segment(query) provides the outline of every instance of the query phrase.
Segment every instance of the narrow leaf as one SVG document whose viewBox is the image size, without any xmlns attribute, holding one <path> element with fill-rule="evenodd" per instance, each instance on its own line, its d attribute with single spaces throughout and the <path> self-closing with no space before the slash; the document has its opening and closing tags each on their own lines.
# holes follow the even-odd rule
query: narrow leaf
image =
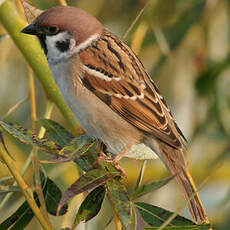
<svg viewBox="0 0 230 230">
<path fill-rule="evenodd" d="M 34 216 L 34 214 L 32 210 L 28 204 L 26 200 L 13 214 L 0 224 L 0 230 L 4 230 L 9 228 L 12 230 L 25 229 L 26 225 L 27 226 Z M 42 187 L 45 191 L 46 189 L 46 183 L 47 179 L 43 173 L 41 172 L 40 171 Z M 39 207 L 40 207 L 38 196 L 34 192 L 34 198 Z"/>
<path fill-rule="evenodd" d="M 136 230 L 137 228 L 137 214 L 133 203 L 131 203 L 131 214 L 130 223 L 129 230 Z"/>
<path fill-rule="evenodd" d="M 77 158 L 74 159 L 74 161 L 82 170 L 87 172 L 93 169 L 94 165 L 95 162 L 98 157 L 98 156 L 97 152 L 87 152 L 83 154 L 82 153 L 81 157 Z"/>
<path fill-rule="evenodd" d="M 33 212 L 26 201 L 13 213 L 13 214 L 0 224 L 0 230 L 4 230 L 9 229 L 14 230 L 25 229 L 34 216 Z M 44 195 L 47 207 L 48 212 L 51 214 L 55 215 L 59 201 L 61 198 L 61 192 L 57 186 L 48 178 L 43 174 L 45 173 L 40 172 L 41 178 L 41 182 Z M 36 193 L 34 193 L 34 198 L 39 207 L 40 207 L 39 201 L 38 197 Z M 66 213 L 67 209 L 67 206 L 63 206 L 63 208 L 60 212 L 62 215 Z"/>
<path fill-rule="evenodd" d="M 6 185 L 0 185 L 0 194 L 11 192 L 16 192 L 20 191 L 20 188 L 17 186 L 15 186 L 11 185 L 13 186 L 9 185 L 8 186 Z"/>
<path fill-rule="evenodd" d="M 46 189 L 46 190 L 44 195 L 47 208 L 48 213 L 49 213 L 55 216 L 57 211 L 58 205 L 60 201 L 62 196 L 62 192 L 61 191 L 58 187 L 51 179 L 47 178 Z M 68 208 L 69 207 L 65 204 L 61 209 L 59 213 L 59 215 L 63 215 L 66 214 Z"/>
<path fill-rule="evenodd" d="M 63 147 L 71 142 L 71 141 L 74 137 L 72 134 L 59 124 L 54 121 L 50 119 L 42 119 L 38 120 L 38 123 L 42 125 L 46 130 L 46 134 L 50 140 L 52 140 L 57 143 L 61 146 Z"/>
<path fill-rule="evenodd" d="M 101 206 L 105 196 L 105 187 L 103 186 L 99 186 L 88 194 L 88 195 L 82 203 L 79 209 L 76 217 L 74 223 L 75 226 L 77 226 L 81 221 L 85 221 L 86 222 L 93 218 L 93 217 L 97 215 L 101 208 Z"/>
<path fill-rule="evenodd" d="M 131 210 L 131 205 L 128 196 L 126 188 L 120 181 L 120 177 L 116 177 L 116 178 L 107 181 L 106 186 L 107 184 L 107 190 L 108 196 L 111 202 L 113 209 L 117 214 L 124 228 L 127 229 L 130 224 Z"/>
<path fill-rule="evenodd" d="M 58 207 L 58 212 L 59 212 L 61 207 L 67 202 L 75 196 L 81 193 L 95 188 L 105 183 L 105 181 L 114 177 L 118 175 L 118 173 L 116 173 L 112 174 L 100 169 L 95 169 L 88 172 L 83 175 L 75 182 L 65 191 L 61 200 Z"/>
<path fill-rule="evenodd" d="M 34 214 L 26 201 L 16 210 L 16 211 L 14 214 L 9 217 L 4 221 L 0 224 L 0 230 L 5 230 L 9 228 L 12 230 L 24 229 L 29 223 L 33 217 L 34 215 Z M 14 226 L 11 228 L 9 227 Z"/>
<path fill-rule="evenodd" d="M 156 206 L 141 202 L 136 202 L 135 205 L 139 211 L 145 222 L 152 226 L 159 226 L 165 222 L 173 213 L 162 208 Z M 175 219 L 173 219 L 169 226 L 179 226 L 190 225 L 194 225 L 194 223 L 190 220 L 178 215 Z"/>
<path fill-rule="evenodd" d="M 78 157 L 82 154 L 83 154 L 89 150 L 94 144 L 90 138 L 89 140 L 89 137 L 85 135 L 82 135 L 82 136 L 72 139 L 72 141 L 61 150 L 58 154 L 60 155 L 64 155 L 65 157 L 74 156 Z"/>
<path fill-rule="evenodd" d="M 175 176 L 171 176 L 171 177 L 166 178 L 159 181 L 153 182 L 149 184 L 144 185 L 140 187 L 135 190 L 131 197 L 131 200 L 137 199 L 138 198 L 149 193 L 162 187 L 170 182 L 174 177 Z"/>
<path fill-rule="evenodd" d="M 56 214 L 57 208 L 59 203 L 62 196 L 62 193 L 58 186 L 48 177 L 40 170 L 41 185 L 43 192 L 47 209 L 48 213 L 55 216 Z M 66 205 L 64 205 L 61 210 L 60 213 L 60 215 L 64 215 L 67 211 L 68 206 Z M 35 181 L 35 178 L 34 179 Z"/>
<path fill-rule="evenodd" d="M 56 156 L 54 156 L 47 160 L 40 160 L 40 163 L 43 164 L 53 164 L 64 163 L 68 162 L 73 161 L 73 158 L 72 157 L 68 157 L 67 159 L 67 157 L 55 155 Z"/>
<path fill-rule="evenodd" d="M 61 146 L 60 146 L 54 142 L 45 138 L 40 138 L 33 132 L 24 128 L 21 126 L 16 124 L 8 123 L 1 121 L 0 120 L 0 125 L 4 130 L 17 139 L 23 143 L 31 145 L 36 147 L 40 149 L 41 150 L 51 153 L 58 153 L 61 148 Z"/>
</svg>

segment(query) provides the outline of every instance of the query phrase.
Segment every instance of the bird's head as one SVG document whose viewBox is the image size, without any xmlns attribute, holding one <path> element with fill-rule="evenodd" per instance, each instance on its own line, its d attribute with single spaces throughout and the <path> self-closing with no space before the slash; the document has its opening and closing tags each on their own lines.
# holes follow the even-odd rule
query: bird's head
<svg viewBox="0 0 230 230">
<path fill-rule="evenodd" d="M 33 23 L 24 28 L 21 32 L 24 33 L 37 36 L 44 51 L 47 56 L 48 61 L 51 60 L 57 61 L 67 57 L 71 56 L 76 53 L 85 48 L 98 38 L 103 31 L 103 27 L 99 21 L 94 17 L 88 13 L 80 9 L 75 7 L 65 6 L 58 6 L 49 9 L 45 11 L 37 17 Z"/>
</svg>

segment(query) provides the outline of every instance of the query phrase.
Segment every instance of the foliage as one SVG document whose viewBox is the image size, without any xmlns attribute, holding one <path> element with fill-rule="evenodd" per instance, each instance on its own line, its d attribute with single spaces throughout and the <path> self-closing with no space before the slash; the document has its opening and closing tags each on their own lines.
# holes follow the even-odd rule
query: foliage
<svg viewBox="0 0 230 230">
<path fill-rule="evenodd" d="M 131 200 L 126 189 L 121 180 L 120 172 L 111 163 L 105 162 L 92 162 L 88 161 L 87 165 L 91 165 L 89 169 L 61 195 L 61 192 L 55 183 L 50 179 L 45 177 L 43 173 L 41 175 L 41 185 L 48 213 L 55 215 L 62 215 L 66 213 L 67 209 L 66 203 L 80 193 L 91 191 L 84 200 L 79 209 L 74 222 L 74 226 L 78 225 L 81 221 L 88 221 L 96 215 L 100 210 L 106 191 L 114 211 L 118 216 L 124 229 L 128 229 L 133 219 L 131 217 Z M 76 138 L 56 122 L 47 119 L 39 122 L 46 127 L 49 135 L 53 142 L 47 138 L 40 139 L 36 134 L 18 125 L 8 123 L 1 121 L 0 126 L 3 130 L 7 132 L 20 141 L 27 144 L 34 145 L 40 150 L 49 152 L 51 154 L 61 155 L 61 157 L 66 157 L 65 152 L 61 150 L 64 149 Z M 16 211 L 13 215 L 0 224 L 0 229 L 13 229 L 24 228 L 30 222 L 34 215 L 28 203 L 24 202 Z M 152 206 L 144 203 L 135 203 L 135 205 L 146 222 L 152 226 L 161 226 L 159 220 L 155 222 L 153 217 L 158 216 L 160 220 L 167 220 L 172 213 L 161 208 Z M 168 183 L 173 178 L 171 177 L 157 182 L 153 182 L 149 184 L 138 187 L 134 191 L 131 196 L 132 200 L 160 188 Z M 85 154 L 97 154 L 97 152 L 91 153 L 88 146 L 86 151 L 81 151 L 87 143 L 84 138 L 77 138 L 78 141 L 76 146 L 78 154 L 78 158 Z M 177 216 L 170 224 L 170 226 L 189 225 L 194 225 L 190 220 Z M 39 200 L 35 191 L 33 197 L 39 205 Z M 51 148 L 50 146 L 60 146 L 62 142 L 62 149 Z M 201 228 L 197 225 L 195 229 L 204 229 L 201 224 Z M 71 152 L 66 152 L 68 157 Z M 79 168 L 82 165 L 78 164 Z"/>
</svg>

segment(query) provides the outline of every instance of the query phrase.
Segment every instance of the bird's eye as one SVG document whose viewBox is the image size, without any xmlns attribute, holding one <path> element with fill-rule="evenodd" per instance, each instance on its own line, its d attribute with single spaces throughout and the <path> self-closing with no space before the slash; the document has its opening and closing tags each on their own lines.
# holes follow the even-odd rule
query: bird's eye
<svg viewBox="0 0 230 230">
<path fill-rule="evenodd" d="M 45 29 L 46 34 L 49 35 L 55 35 L 59 32 L 59 28 L 55 26 L 47 26 Z"/>
</svg>

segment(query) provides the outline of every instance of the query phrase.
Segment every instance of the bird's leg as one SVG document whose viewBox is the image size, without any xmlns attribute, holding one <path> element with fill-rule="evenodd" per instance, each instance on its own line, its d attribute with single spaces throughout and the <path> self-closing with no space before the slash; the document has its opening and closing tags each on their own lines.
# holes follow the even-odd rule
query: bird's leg
<svg viewBox="0 0 230 230">
<path fill-rule="evenodd" d="M 100 164 L 101 161 L 111 162 L 110 163 L 114 160 L 110 157 L 108 156 L 104 153 L 105 146 L 104 143 L 100 142 L 98 142 L 98 155 L 99 155 L 97 159 L 96 160 L 96 164 Z"/>
<path fill-rule="evenodd" d="M 125 170 L 118 164 L 118 161 L 123 157 L 124 157 L 131 147 L 131 145 L 129 145 L 125 146 L 121 152 L 114 158 L 109 157 L 104 154 L 103 150 L 104 144 L 102 143 L 99 148 L 99 156 L 97 160 L 97 163 L 101 163 L 99 162 L 102 161 L 102 160 L 113 164 L 115 168 L 119 171 L 120 171 L 121 175 L 125 177 L 127 177 L 126 174 Z"/>
<path fill-rule="evenodd" d="M 125 146 L 121 152 L 114 158 L 112 162 L 115 168 L 119 171 L 120 171 L 121 175 L 125 177 L 126 178 L 127 176 L 125 170 L 118 164 L 119 160 L 125 156 L 130 149 L 132 145 L 129 145 Z"/>
<path fill-rule="evenodd" d="M 104 152 L 104 149 L 105 145 L 101 142 L 97 144 L 99 144 L 98 152 L 99 156 L 100 157 L 107 157 Z"/>
<path fill-rule="evenodd" d="M 132 145 L 128 145 L 126 146 L 125 146 L 119 154 L 113 159 L 113 163 L 116 164 L 117 164 L 119 160 L 125 156 L 130 149 Z"/>
</svg>

